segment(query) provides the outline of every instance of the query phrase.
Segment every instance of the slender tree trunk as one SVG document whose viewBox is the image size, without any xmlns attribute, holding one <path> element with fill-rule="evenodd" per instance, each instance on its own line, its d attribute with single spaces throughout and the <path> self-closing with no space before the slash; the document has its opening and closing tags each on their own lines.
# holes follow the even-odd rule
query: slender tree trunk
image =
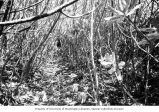
<svg viewBox="0 0 159 112">
<path fill-rule="evenodd" d="M 90 38 L 91 48 L 91 59 L 93 68 L 92 71 L 93 75 L 95 78 L 95 90 L 96 90 L 94 94 L 95 98 L 96 105 L 99 105 L 99 101 L 98 96 L 99 90 L 98 86 L 99 84 L 98 80 L 98 76 L 96 72 L 96 66 L 94 60 L 94 47 L 93 43 L 94 39 L 94 25 L 93 27 L 94 21 L 94 10 L 91 14 L 91 34 Z M 95 4 L 92 0 L 93 11 L 95 8 Z"/>
<path fill-rule="evenodd" d="M 148 79 L 150 72 L 150 57 L 151 56 L 147 55 L 147 72 L 145 76 L 145 105 L 147 105 L 148 99 L 148 83 L 149 77 Z M 150 47 L 148 45 L 147 50 L 147 52 L 150 53 Z"/>
</svg>

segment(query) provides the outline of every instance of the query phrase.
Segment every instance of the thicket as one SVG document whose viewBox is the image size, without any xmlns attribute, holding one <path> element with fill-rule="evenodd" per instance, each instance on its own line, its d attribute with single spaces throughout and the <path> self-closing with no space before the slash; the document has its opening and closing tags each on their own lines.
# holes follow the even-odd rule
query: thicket
<svg viewBox="0 0 159 112">
<path fill-rule="evenodd" d="M 158 8 L 159 4 L 158 0 L 68 0 L 14 0 L 0 0 L 0 69 L 0 105 L 56 105 L 85 105 L 89 106 L 96 105 L 101 105 L 105 106 L 112 105 L 159 105 L 159 59 L 159 23 Z"/>
</svg>

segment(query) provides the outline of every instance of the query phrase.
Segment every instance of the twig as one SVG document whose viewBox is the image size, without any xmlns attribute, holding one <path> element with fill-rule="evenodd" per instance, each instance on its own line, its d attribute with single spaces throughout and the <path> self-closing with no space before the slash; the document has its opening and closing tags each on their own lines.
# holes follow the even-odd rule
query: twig
<svg viewBox="0 0 159 112">
<path fill-rule="evenodd" d="M 84 14 L 80 15 L 72 16 L 67 14 L 62 11 L 61 12 L 62 14 L 69 18 L 79 18 L 92 13 L 93 12 L 97 9 L 99 8 L 97 7 L 101 6 L 99 4 L 96 8 Z"/>
<path fill-rule="evenodd" d="M 42 0 L 38 2 L 31 5 L 27 7 L 25 7 L 21 9 L 17 10 L 15 8 L 15 10 L 10 12 L 10 13 L 14 13 L 22 11 L 29 8 L 37 5 L 44 1 L 45 0 Z M 0 15 L 3 15 L 5 13 L 0 13 Z"/>
<path fill-rule="evenodd" d="M 118 27 L 119 30 L 124 36 L 128 38 L 132 38 L 136 44 L 138 48 L 150 56 L 157 62 L 159 62 L 159 60 L 157 60 L 154 56 L 149 53 L 139 45 L 137 41 L 133 35 L 131 31 L 131 37 L 127 35 Z M 118 24 L 117 26 L 119 26 Z"/>
<path fill-rule="evenodd" d="M 61 12 L 61 10 L 69 6 L 78 1 L 79 0 L 73 0 L 71 1 L 70 1 L 61 5 L 62 6 L 59 6 L 56 8 L 46 13 L 40 15 L 34 16 L 28 18 L 15 20 L 12 21 L 0 22 L 0 25 L 8 25 L 19 24 L 28 22 L 38 20 L 52 15 L 58 12 Z"/>
<path fill-rule="evenodd" d="M 126 85 L 122 85 L 125 93 L 132 99 L 134 103 L 137 103 L 137 100 L 133 98 L 133 97 L 127 90 L 125 86 Z"/>
<path fill-rule="evenodd" d="M 140 50 L 141 50 L 150 56 L 157 62 L 159 62 L 159 60 L 154 57 L 154 56 L 149 53 L 144 49 L 141 47 L 140 46 L 135 38 L 132 34 L 131 32 L 131 36 L 134 41 Z"/>
</svg>

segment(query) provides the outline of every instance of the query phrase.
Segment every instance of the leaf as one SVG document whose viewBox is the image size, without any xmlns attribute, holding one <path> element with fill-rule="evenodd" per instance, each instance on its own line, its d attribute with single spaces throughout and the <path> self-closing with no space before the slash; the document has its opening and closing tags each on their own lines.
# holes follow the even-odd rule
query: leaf
<svg viewBox="0 0 159 112">
<path fill-rule="evenodd" d="M 154 41 L 159 39 L 159 33 L 155 32 L 156 33 L 151 33 L 146 35 L 146 37 L 147 37 L 149 41 Z M 149 43 L 145 38 L 143 39 L 139 42 L 138 43 L 139 45 L 143 45 L 143 46 L 147 44 L 149 44 Z"/>
<path fill-rule="evenodd" d="M 119 69 L 123 69 L 124 65 L 125 67 L 125 62 L 123 61 L 121 61 L 118 65 Z"/>
<path fill-rule="evenodd" d="M 118 81 L 123 81 L 123 78 L 119 69 L 117 72 L 117 77 Z"/>
<path fill-rule="evenodd" d="M 149 40 L 158 40 L 159 38 L 159 33 L 157 32 L 153 33 L 151 33 L 146 35 Z"/>
<path fill-rule="evenodd" d="M 108 71 L 109 74 L 113 74 L 115 72 L 115 68 L 113 67 L 109 70 Z"/>
<path fill-rule="evenodd" d="M 110 7 L 112 6 L 108 6 L 108 7 L 110 11 L 118 14 L 119 15 L 124 15 L 124 13 L 120 11 L 115 9 L 115 8 Z"/>
<path fill-rule="evenodd" d="M 73 106 L 78 102 L 72 100 L 72 99 L 67 97 L 65 100 L 65 102 L 68 104 L 66 105 Z"/>
<path fill-rule="evenodd" d="M 72 85 L 73 92 L 78 92 L 78 88 L 79 84 L 76 83 Z"/>
<path fill-rule="evenodd" d="M 0 96 L 3 95 L 3 94 L 0 90 Z"/>
<path fill-rule="evenodd" d="M 142 39 L 139 43 L 138 41 L 138 45 L 142 45 L 143 46 L 149 43 L 148 42 L 148 41 L 144 39 Z"/>
<path fill-rule="evenodd" d="M 130 0 L 129 7 L 129 9 L 131 9 L 135 6 L 138 1 L 139 0 Z"/>
<path fill-rule="evenodd" d="M 106 53 L 104 57 L 100 57 L 102 58 L 100 59 L 99 60 L 101 64 L 102 65 L 106 68 L 110 68 L 113 64 L 114 62 L 113 55 L 111 55 L 107 53 Z"/>
<path fill-rule="evenodd" d="M 81 102 L 81 104 L 85 103 L 87 98 L 87 94 L 84 92 L 80 92 L 79 91 L 78 98 Z"/>
<path fill-rule="evenodd" d="M 78 77 L 77 76 L 77 75 L 73 73 L 70 73 L 72 74 L 68 76 L 72 78 Z"/>
<path fill-rule="evenodd" d="M 113 55 L 108 53 L 107 52 L 103 58 L 105 61 L 112 62 L 113 60 Z"/>
<path fill-rule="evenodd" d="M 124 0 L 118 0 L 119 7 L 120 11 L 125 12 L 125 11 L 128 6 L 127 2 Z"/>
<path fill-rule="evenodd" d="M 107 21 L 113 22 L 117 21 L 119 23 L 123 20 L 124 16 L 118 15 L 120 16 L 115 16 L 103 18 Z"/>
<path fill-rule="evenodd" d="M 109 21 L 115 18 L 116 20 L 116 16 L 112 16 L 114 17 L 109 17 L 103 18 L 107 21 Z"/>
<path fill-rule="evenodd" d="M 132 104 L 132 106 L 143 106 L 143 104 L 139 103 L 136 103 Z"/>
<path fill-rule="evenodd" d="M 89 88 L 87 85 L 85 88 L 84 86 L 84 91 L 87 92 Z"/>
<path fill-rule="evenodd" d="M 42 91 L 42 96 L 43 94 L 42 101 L 44 101 L 44 102 L 48 100 L 47 97 L 47 95 L 45 91 Z"/>
<path fill-rule="evenodd" d="M 103 106 L 103 105 L 102 101 L 99 101 L 99 106 Z"/>
<path fill-rule="evenodd" d="M 34 102 L 39 102 L 39 97 L 38 96 L 34 96 L 33 99 Z"/>
<path fill-rule="evenodd" d="M 19 83 L 15 83 L 11 82 L 11 83 L 7 85 L 11 87 L 11 88 L 15 88 L 18 84 Z"/>
<path fill-rule="evenodd" d="M 72 99 L 67 97 L 65 100 L 66 103 L 68 104 L 72 102 Z"/>
<path fill-rule="evenodd" d="M 19 97 L 21 98 L 18 98 L 22 101 L 26 99 L 28 99 L 29 96 L 26 94 Z"/>
<path fill-rule="evenodd" d="M 142 6 L 142 2 L 141 4 L 136 5 L 131 11 L 126 14 L 126 16 L 132 15 L 134 12 Z"/>
<path fill-rule="evenodd" d="M 75 101 L 73 101 L 69 103 L 70 106 L 74 106 L 77 102 Z"/>
<path fill-rule="evenodd" d="M 3 58 L 1 56 L 0 61 L 0 66 L 1 68 L 4 64 Z"/>
<path fill-rule="evenodd" d="M 112 56 L 111 54 L 112 58 L 112 60 L 114 67 L 116 65 L 115 56 L 115 52 L 112 52 Z"/>
<path fill-rule="evenodd" d="M 110 68 L 111 67 L 113 63 L 111 62 L 102 61 L 100 62 L 101 64 L 102 65 L 106 68 Z"/>
<path fill-rule="evenodd" d="M 159 47 L 159 43 L 158 42 L 155 46 L 155 47 Z"/>
<path fill-rule="evenodd" d="M 149 32 L 147 33 L 152 32 L 153 32 L 157 30 L 157 28 L 153 27 L 151 28 L 140 28 L 139 31 L 144 32 Z"/>
</svg>

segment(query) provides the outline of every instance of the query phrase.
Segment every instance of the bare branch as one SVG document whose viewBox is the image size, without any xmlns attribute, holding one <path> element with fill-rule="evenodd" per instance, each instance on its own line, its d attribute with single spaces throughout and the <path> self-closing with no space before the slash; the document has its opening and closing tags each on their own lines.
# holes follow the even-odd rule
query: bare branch
<svg viewBox="0 0 159 112">
<path fill-rule="evenodd" d="M 66 3 L 65 3 L 58 7 L 46 13 L 39 15 L 27 18 L 23 19 L 14 20 L 12 21 L 0 22 L 0 25 L 8 25 L 19 24 L 27 22 L 33 21 L 47 17 L 52 15 L 58 12 L 61 12 L 62 9 L 67 7 L 72 4 L 78 1 L 79 0 L 74 0 L 70 1 Z"/>
<path fill-rule="evenodd" d="M 138 42 L 133 35 L 132 32 L 130 32 L 131 36 L 131 37 L 127 35 L 120 29 L 122 27 L 118 24 L 117 23 L 117 28 L 118 28 L 121 34 L 128 38 L 132 38 L 139 49 L 141 50 L 151 57 L 157 62 L 159 62 L 159 60 L 155 58 L 152 54 L 149 53 L 144 49 L 140 46 Z M 120 27 L 120 28 L 119 29 L 119 27 Z"/>
<path fill-rule="evenodd" d="M 72 18 L 77 18 L 82 17 L 86 15 L 90 14 L 95 11 L 95 10 L 99 8 L 100 5 L 99 4 L 96 8 L 84 14 L 73 16 L 67 14 L 62 11 L 60 12 L 67 17 Z"/>
<path fill-rule="evenodd" d="M 21 9 L 18 10 L 14 9 L 16 10 L 9 12 L 12 13 L 19 12 L 30 8 L 31 7 L 35 6 L 39 4 L 45 0 L 41 0 L 41 1 L 35 3 L 27 7 L 25 7 Z M 0 15 L 3 15 L 5 13 L 0 13 Z"/>
</svg>

